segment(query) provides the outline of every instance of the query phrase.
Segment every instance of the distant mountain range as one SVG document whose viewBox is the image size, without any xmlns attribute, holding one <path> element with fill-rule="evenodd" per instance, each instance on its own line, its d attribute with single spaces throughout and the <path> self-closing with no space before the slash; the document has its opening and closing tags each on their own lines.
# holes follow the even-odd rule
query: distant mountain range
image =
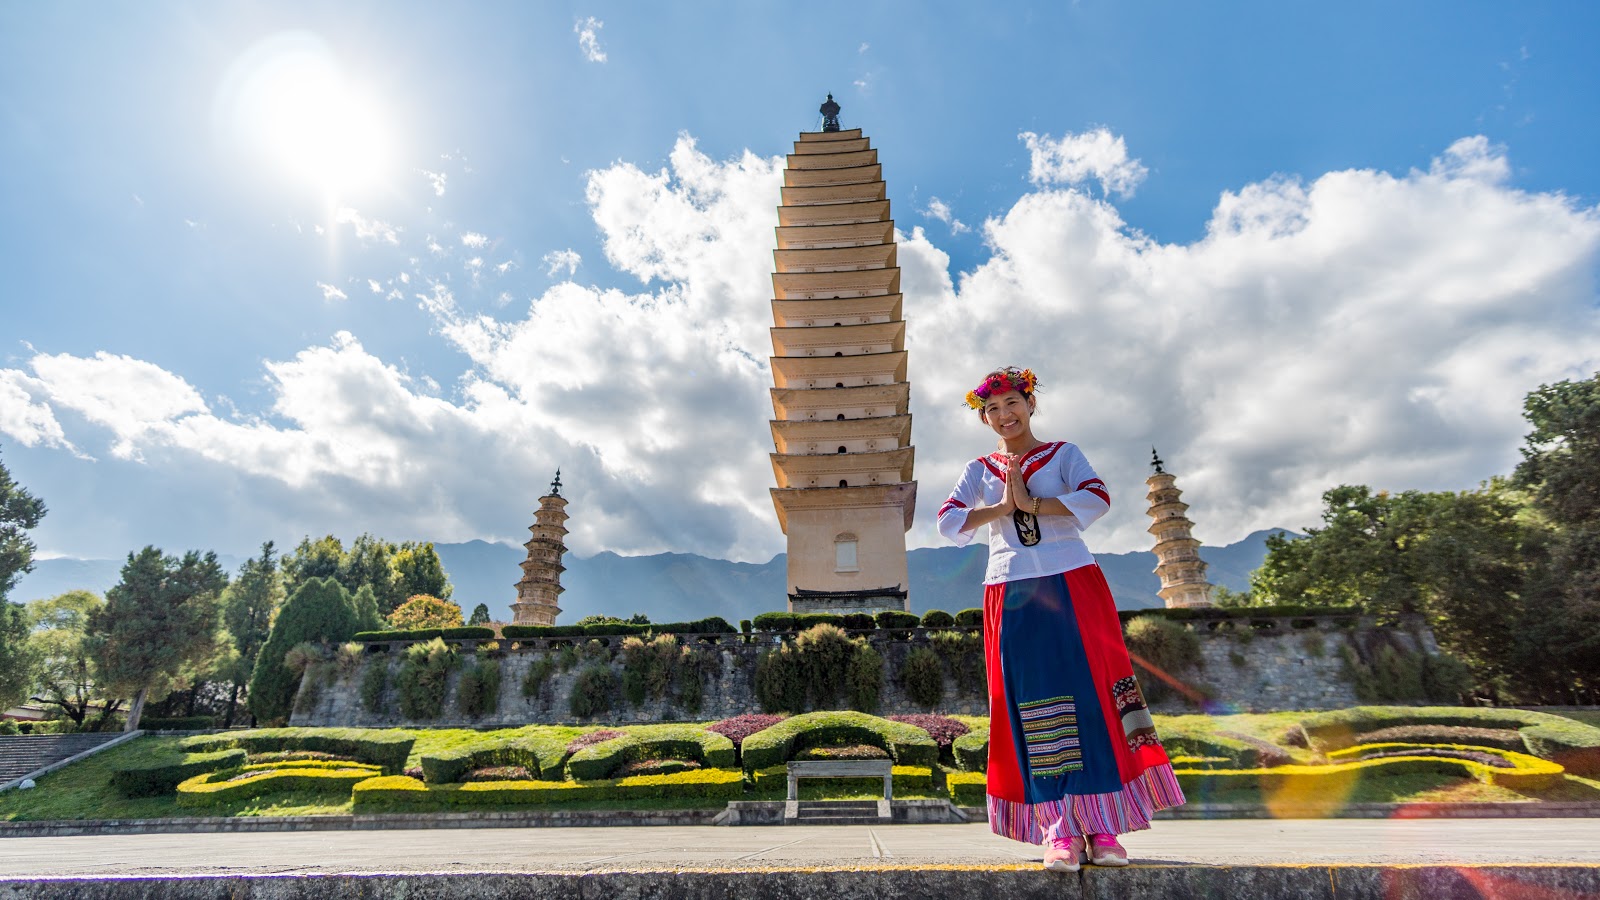
<svg viewBox="0 0 1600 900">
<path fill-rule="evenodd" d="M 565 557 L 562 623 L 593 614 L 628 615 L 645 612 L 655 622 L 684 621 L 718 614 L 731 623 L 785 607 L 786 555 L 780 554 L 765 564 L 739 563 L 677 553 L 627 557 L 606 551 L 587 558 Z M 487 603 L 494 619 L 508 622 L 524 549 L 480 540 L 463 543 L 435 545 L 454 587 L 452 598 L 468 612 L 479 602 Z M 976 542 L 964 548 L 926 548 L 909 551 L 910 597 L 913 611 L 919 614 L 931 609 L 956 610 L 981 605 L 981 584 L 988 548 Z M 17 602 L 49 597 L 77 588 L 103 593 L 117 582 L 123 561 L 59 558 L 37 561 L 33 572 L 23 577 L 9 598 Z M 1161 607 L 1153 552 L 1096 555 L 1121 609 Z M 1265 559 L 1265 538 L 1283 529 L 1256 532 L 1229 546 L 1200 548 L 1211 582 L 1241 591 L 1248 587 L 1248 576 Z M 226 571 L 236 572 L 243 558 L 218 555 Z"/>
</svg>

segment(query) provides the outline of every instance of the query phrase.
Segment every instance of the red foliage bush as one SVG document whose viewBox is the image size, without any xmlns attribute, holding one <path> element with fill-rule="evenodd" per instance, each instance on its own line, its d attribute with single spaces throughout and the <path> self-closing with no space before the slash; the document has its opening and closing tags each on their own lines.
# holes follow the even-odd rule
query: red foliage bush
<svg viewBox="0 0 1600 900">
<path fill-rule="evenodd" d="M 581 735 L 568 743 L 566 747 L 567 754 L 573 754 L 586 747 L 617 738 L 626 736 L 625 732 L 613 729 L 602 729 Z"/>
<path fill-rule="evenodd" d="M 486 767 L 472 770 L 462 779 L 467 782 L 496 781 L 519 781 L 534 780 L 532 773 L 524 766 L 512 765 L 514 766 Z"/>
<path fill-rule="evenodd" d="M 881 748 L 871 745 L 856 745 L 813 747 L 800 751 L 795 758 L 801 760 L 863 760 L 890 759 L 889 754 Z"/>
<path fill-rule="evenodd" d="M 721 720 L 706 726 L 706 730 L 718 733 L 728 737 L 738 748 L 746 737 L 770 727 L 784 720 L 787 716 L 775 714 L 746 714 Z"/>
<path fill-rule="evenodd" d="M 887 717 L 889 720 L 913 725 L 926 731 L 941 748 L 949 747 L 955 739 L 968 733 L 970 729 L 966 724 L 950 717 L 933 714 L 892 715 Z"/>
</svg>

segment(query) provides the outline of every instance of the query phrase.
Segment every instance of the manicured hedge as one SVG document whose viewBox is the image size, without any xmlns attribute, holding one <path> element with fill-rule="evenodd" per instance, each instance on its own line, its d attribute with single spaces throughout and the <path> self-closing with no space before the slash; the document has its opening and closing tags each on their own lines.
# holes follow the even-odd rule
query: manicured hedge
<svg viewBox="0 0 1600 900">
<path fill-rule="evenodd" d="M 480 768 L 506 766 L 523 766 L 537 779 L 561 780 L 566 741 L 541 729 L 497 738 L 485 738 L 481 741 L 424 755 L 420 761 L 424 779 L 431 784 L 439 784 L 461 782 L 469 772 Z"/>
<path fill-rule="evenodd" d="M 1261 751 L 1249 742 L 1213 732 L 1203 727 L 1185 725 L 1182 721 L 1168 721 L 1157 732 L 1163 746 L 1170 755 L 1201 757 L 1224 757 L 1230 760 L 1236 769 L 1256 769 L 1264 764 Z"/>
<path fill-rule="evenodd" d="M 1308 618 L 1318 616 L 1339 616 L 1360 614 L 1360 609 L 1352 606 L 1282 604 L 1271 606 L 1240 608 L 1164 608 L 1160 607 L 1137 609 L 1119 610 L 1119 617 L 1124 624 L 1136 616 L 1151 615 L 1174 621 L 1216 621 L 1247 617 L 1254 618 Z"/>
<path fill-rule="evenodd" d="M 921 617 L 920 626 L 926 629 L 940 629 L 954 627 L 955 623 L 954 617 L 947 612 L 940 610 L 930 610 Z"/>
<path fill-rule="evenodd" d="M 620 779 L 584 782 L 520 781 L 496 781 L 433 785 L 406 776 L 385 776 L 361 782 L 353 790 L 356 811 L 402 805 L 408 810 L 443 809 L 484 806 L 675 798 L 702 798 L 720 804 L 743 796 L 744 778 L 741 772 L 731 769 L 700 769 L 672 774 L 634 776 Z"/>
<path fill-rule="evenodd" d="M 946 774 L 946 786 L 956 806 L 986 807 L 986 775 L 981 772 L 964 771 Z"/>
<path fill-rule="evenodd" d="M 689 759 L 699 762 L 707 768 L 730 768 L 736 764 L 733 743 L 724 735 L 695 726 L 681 725 L 636 726 L 628 735 L 582 748 L 567 761 L 567 771 L 572 778 L 584 781 L 606 779 L 625 763 L 645 759 Z"/>
<path fill-rule="evenodd" d="M 1558 763 L 1575 774 L 1592 777 L 1600 777 L 1600 729 L 1562 718 L 1558 722 L 1536 724 L 1520 730 L 1526 748 L 1535 755 Z"/>
<path fill-rule="evenodd" d="M 1251 786 L 1270 792 L 1293 786 L 1298 796 L 1314 797 L 1335 791 L 1355 780 L 1406 774 L 1431 773 L 1470 778 L 1515 789 L 1538 790 L 1556 783 L 1564 772 L 1558 764 L 1517 753 L 1517 768 L 1503 769 L 1468 760 L 1439 757 L 1403 756 L 1324 765 L 1294 765 L 1263 769 L 1215 769 L 1211 770 L 1173 769 L 1183 789 L 1197 794 Z"/>
<path fill-rule="evenodd" d="M 912 613 L 893 611 L 885 611 L 877 614 L 874 619 L 879 628 L 888 629 L 907 629 L 920 627 L 920 619 Z"/>
<path fill-rule="evenodd" d="M 496 636 L 493 628 L 478 626 L 457 626 L 459 627 L 398 630 L 368 631 L 356 633 L 353 640 L 360 642 L 415 640 L 427 641 L 436 638 L 493 640 Z"/>
<path fill-rule="evenodd" d="M 847 630 L 854 630 L 858 631 L 873 630 L 877 627 L 873 615 L 866 613 L 846 613 L 841 616 L 843 621 L 842 626 Z"/>
<path fill-rule="evenodd" d="M 187 807 L 205 807 L 254 798 L 268 794 L 300 790 L 345 794 L 357 784 L 380 775 L 379 767 L 354 763 L 338 763 L 331 767 L 306 763 L 283 763 L 237 770 L 225 770 L 197 775 L 179 784 L 176 789 L 178 806 Z M 252 777 L 231 780 L 247 773 Z"/>
<path fill-rule="evenodd" d="M 1367 706 L 1314 714 L 1301 721 L 1300 725 L 1313 746 L 1325 752 L 1349 747 L 1362 735 L 1388 727 L 1407 725 L 1436 725 L 1519 730 L 1526 749 L 1533 755 L 1558 762 L 1573 773 L 1587 776 L 1600 775 L 1600 729 L 1553 714 L 1515 709 L 1456 707 L 1396 707 Z"/>
<path fill-rule="evenodd" d="M 109 778 L 110 786 L 123 796 L 132 798 L 168 795 L 181 783 L 195 776 L 219 770 L 240 767 L 246 763 L 247 755 L 245 749 L 229 748 L 203 752 L 185 753 L 174 750 L 155 759 L 124 768 L 114 769 Z"/>
<path fill-rule="evenodd" d="M 381 767 L 388 775 L 401 772 L 415 740 L 410 732 L 390 729 L 331 728 L 286 727 L 230 732 L 187 738 L 180 742 L 180 748 L 193 752 L 230 748 L 240 748 L 250 752 L 269 752 L 303 750 L 319 751 L 349 757 Z"/>
<path fill-rule="evenodd" d="M 955 613 L 954 622 L 957 627 L 982 627 L 984 620 L 984 614 L 982 608 L 967 608 Z"/>
<path fill-rule="evenodd" d="M 924 793 L 933 791 L 933 779 L 931 766 L 904 766 L 896 765 L 891 767 L 891 775 L 894 791 L 897 796 L 903 791 Z M 779 765 L 756 770 L 751 773 L 752 782 L 757 791 L 787 787 L 787 765 Z M 865 792 L 882 792 L 882 777 L 841 777 L 822 780 L 837 786 L 859 787 Z M 804 781 L 819 780 L 814 778 L 808 778 Z"/>
<path fill-rule="evenodd" d="M 800 613 L 770 612 L 756 615 L 751 622 L 756 631 L 771 633 L 776 632 L 804 631 L 819 624 L 832 624 L 842 628 L 846 627 L 846 617 L 842 615 L 823 613 Z"/>
<path fill-rule="evenodd" d="M 1470 760 L 1460 760 L 1474 765 L 1473 775 L 1478 780 L 1514 789 L 1538 790 L 1549 787 L 1560 781 L 1564 770 L 1560 764 L 1524 753 L 1470 745 L 1406 743 L 1378 743 L 1358 745 L 1329 753 L 1329 760 L 1336 763 L 1352 761 L 1366 753 L 1391 751 L 1425 751 L 1432 750 L 1477 752 L 1497 756 L 1512 764 L 1510 769 L 1494 767 Z"/>
<path fill-rule="evenodd" d="M 952 752 L 958 765 L 964 772 L 981 774 L 986 772 L 989 738 L 989 728 L 980 728 L 956 738 L 952 744 Z"/>
<path fill-rule="evenodd" d="M 797 751 L 811 747 L 851 743 L 871 744 L 886 750 L 898 765 L 932 766 L 938 762 L 938 746 L 925 730 L 918 727 L 852 711 L 829 711 L 807 713 L 791 717 L 771 727 L 745 738 L 740 748 L 744 769 L 751 771 L 783 764 L 791 759 Z"/>
<path fill-rule="evenodd" d="M 555 626 L 525 625 L 505 625 L 501 627 L 501 635 L 508 640 L 548 638 L 580 637 L 584 635 L 584 627 L 575 625 Z"/>
</svg>

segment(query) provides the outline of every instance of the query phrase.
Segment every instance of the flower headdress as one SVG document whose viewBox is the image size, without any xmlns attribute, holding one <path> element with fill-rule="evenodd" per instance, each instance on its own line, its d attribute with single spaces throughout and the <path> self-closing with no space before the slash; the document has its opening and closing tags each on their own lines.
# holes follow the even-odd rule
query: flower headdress
<svg viewBox="0 0 1600 900">
<path fill-rule="evenodd" d="M 1037 384 L 1036 375 L 1029 369 L 1017 369 L 1013 367 L 1005 367 L 987 376 L 983 383 L 966 395 L 966 404 L 973 409 L 981 410 L 990 397 L 1012 391 L 1017 391 L 1027 396 L 1032 394 Z"/>
</svg>

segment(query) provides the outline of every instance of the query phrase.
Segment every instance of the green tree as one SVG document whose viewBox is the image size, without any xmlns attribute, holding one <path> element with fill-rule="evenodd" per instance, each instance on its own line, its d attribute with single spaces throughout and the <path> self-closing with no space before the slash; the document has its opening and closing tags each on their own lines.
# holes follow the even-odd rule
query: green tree
<svg viewBox="0 0 1600 900">
<path fill-rule="evenodd" d="M 1546 528 L 1547 540 L 1534 556 L 1535 564 L 1527 595 L 1539 617 L 1525 626 L 1527 652 L 1541 663 L 1532 671 L 1556 682 L 1545 684 L 1546 695 L 1569 703 L 1592 702 L 1600 691 L 1600 375 L 1588 379 L 1545 385 L 1527 395 L 1523 412 L 1532 426 L 1514 480 L 1532 493 L 1532 507 Z"/>
<path fill-rule="evenodd" d="M 44 503 L 15 482 L 6 466 L 0 461 L 0 601 L 4 601 L 21 576 L 31 571 L 35 545 L 26 532 L 38 526 L 46 512 Z"/>
<path fill-rule="evenodd" d="M 357 614 L 358 628 L 362 631 L 374 631 L 386 629 L 387 624 L 379 611 L 379 605 L 374 587 L 370 584 L 362 584 L 355 592 L 352 598 L 352 602 Z"/>
<path fill-rule="evenodd" d="M 407 542 L 401 544 L 393 558 L 394 575 L 400 597 L 407 599 L 420 594 L 449 600 L 453 589 L 432 542 Z"/>
<path fill-rule="evenodd" d="M 246 690 L 260 652 L 270 633 L 272 620 L 287 596 L 273 541 L 262 544 L 260 555 L 247 560 L 241 565 L 238 576 L 222 595 L 222 617 L 235 652 L 226 662 L 220 674 L 231 685 L 224 720 L 225 727 L 233 724 L 241 694 Z"/>
<path fill-rule="evenodd" d="M 261 723 L 278 724 L 287 722 L 300 681 L 285 663 L 285 657 L 292 648 L 304 642 L 338 643 L 350 640 L 358 629 L 358 617 L 349 593 L 333 577 L 320 577 L 304 582 L 287 600 L 273 623 L 270 634 L 257 659 L 248 690 L 248 704 L 252 712 Z"/>
<path fill-rule="evenodd" d="M 458 627 L 463 624 L 462 611 L 457 604 L 432 596 L 419 594 L 410 598 L 389 616 L 389 622 L 394 628 L 403 630 Z"/>
<path fill-rule="evenodd" d="M 6 466 L 0 462 L 0 709 L 6 708 L 25 698 L 32 686 L 35 659 L 28 644 L 29 620 L 21 605 L 8 603 L 5 598 L 21 576 L 31 570 L 35 545 L 26 533 L 37 526 L 47 511 L 44 504 L 15 482 Z"/>
<path fill-rule="evenodd" d="M 491 620 L 491 615 L 486 603 L 479 603 L 473 610 L 467 624 L 471 626 L 484 626 L 490 624 Z"/>
<path fill-rule="evenodd" d="M 354 595 L 363 585 L 371 587 L 379 616 L 385 615 L 403 603 L 408 596 L 396 577 L 394 557 L 400 548 L 392 542 L 377 538 L 368 533 L 363 533 L 352 544 L 341 565 L 338 580 Z"/>
<path fill-rule="evenodd" d="M 90 617 L 104 605 L 104 600 L 96 594 L 82 590 L 73 590 L 49 599 L 36 600 L 27 605 L 33 628 L 29 639 L 38 660 L 32 701 L 56 708 L 82 731 L 94 701 L 102 699 L 97 692 L 98 671 L 92 655 L 88 629 Z M 103 702 L 101 718 L 108 719 L 120 706 L 120 700 Z"/>
<path fill-rule="evenodd" d="M 285 591 L 291 595 L 307 582 L 316 578 L 338 577 L 345 566 L 346 555 L 341 540 L 330 534 L 313 541 L 306 535 L 293 551 L 283 557 L 281 565 Z"/>
<path fill-rule="evenodd" d="M 10 708 L 26 698 L 34 684 L 37 656 L 29 641 L 31 625 L 29 616 L 23 605 L 0 600 L 0 709 Z"/>
<path fill-rule="evenodd" d="M 137 554 L 130 553 L 119 582 L 107 592 L 106 603 L 89 617 L 90 651 L 99 668 L 106 692 L 131 697 L 126 730 L 135 730 L 149 694 L 166 686 L 185 665 L 200 665 L 216 652 L 219 627 L 219 595 L 228 582 L 213 553 L 187 552 L 180 560 L 149 545 Z"/>
</svg>

